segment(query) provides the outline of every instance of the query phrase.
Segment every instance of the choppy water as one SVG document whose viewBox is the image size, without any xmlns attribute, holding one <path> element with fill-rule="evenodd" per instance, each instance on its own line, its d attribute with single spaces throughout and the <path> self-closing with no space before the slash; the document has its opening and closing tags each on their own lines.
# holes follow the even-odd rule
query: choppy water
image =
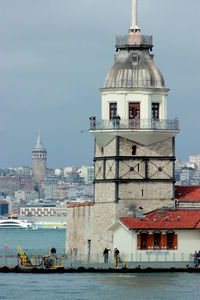
<svg viewBox="0 0 200 300">
<path fill-rule="evenodd" d="M 199 286 L 200 279 L 198 274 L 114 274 L 53 274 L 49 275 L 39 274 L 0 274 L 0 299 L 30 299 L 49 299 L 47 300 L 55 299 L 86 300 L 105 300 L 112 299 L 117 300 L 134 299 L 161 299 L 165 300 L 172 299 L 194 299 L 192 300 L 200 299 Z"/>
<path fill-rule="evenodd" d="M 112 299 L 116 300 L 137 299 L 185 299 L 183 300 L 191 299 L 195 300 L 200 298 L 199 286 L 200 280 L 200 274 L 163 274 L 72 274 L 11 274 L 0 274 L 0 299 L 7 299 L 12 300 L 17 299 L 24 300 L 41 299 L 55 300 L 59 299 L 82 300 L 102 300 Z M 7 245 L 10 251 L 16 251 L 17 242 L 25 249 L 30 249 L 45 251 L 54 245 L 60 253 L 64 251 L 65 245 L 65 230 L 10 230 L 0 230 L 0 251 L 4 251 L 4 246 Z"/>
<path fill-rule="evenodd" d="M 8 247 L 8 251 L 15 253 L 17 248 L 17 243 L 24 249 L 37 250 L 42 252 L 46 251 L 53 246 L 57 249 L 59 253 L 63 253 L 65 248 L 65 243 L 66 231 L 61 229 L 42 229 L 34 230 L 14 229 L 0 229 L 0 253 L 4 250 L 4 246 L 7 245 Z"/>
</svg>

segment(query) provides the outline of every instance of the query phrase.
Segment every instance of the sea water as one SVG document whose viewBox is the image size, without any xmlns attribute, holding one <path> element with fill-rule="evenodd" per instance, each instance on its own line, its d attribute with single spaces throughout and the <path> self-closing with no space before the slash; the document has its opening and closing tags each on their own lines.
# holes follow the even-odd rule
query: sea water
<svg viewBox="0 0 200 300">
<path fill-rule="evenodd" d="M 118 300 L 135 299 L 185 299 L 183 300 L 191 299 L 195 300 L 200 298 L 199 286 L 200 280 L 200 274 L 176 273 L 140 274 L 47 274 L 24 274 L 0 273 L 0 299 L 7 299 L 12 300 L 17 299 L 24 300 L 41 299 L 55 300 L 59 299 L 82 300 L 104 300 L 111 299 Z M 37 250 L 44 251 L 53 246 L 57 248 L 58 252 L 64 252 L 65 244 L 65 230 L 48 229 L 42 230 L 0 230 L 0 250 L 4 251 L 5 245 L 8 246 L 8 250 L 16 251 L 18 242 L 22 248 L 30 250 L 32 249 Z"/>
<path fill-rule="evenodd" d="M 179 273 L 167 274 L 157 273 L 159 274 L 50 274 L 0 274 L 0 299 L 17 299 L 24 300 L 41 299 L 55 300 L 59 299 L 80 300 L 109 300 L 150 299 L 154 300 L 159 299 L 165 300 L 172 299 L 185 299 L 200 300 L 199 285 L 200 279 L 198 274 Z"/>
<path fill-rule="evenodd" d="M 17 249 L 17 243 L 24 249 L 25 249 L 43 252 L 48 251 L 48 249 L 54 246 L 59 253 L 64 253 L 65 248 L 66 230 L 62 229 L 40 229 L 36 230 L 28 229 L 0 229 L 0 254 L 6 248 L 9 252 L 16 253 Z"/>
</svg>

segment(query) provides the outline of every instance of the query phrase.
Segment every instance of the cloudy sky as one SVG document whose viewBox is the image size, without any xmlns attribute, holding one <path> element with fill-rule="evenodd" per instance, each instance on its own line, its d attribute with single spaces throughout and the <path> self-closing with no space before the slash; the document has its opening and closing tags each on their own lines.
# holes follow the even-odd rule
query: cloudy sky
<svg viewBox="0 0 200 300">
<path fill-rule="evenodd" d="M 0 0 L 0 167 L 31 165 L 31 151 L 36 139 L 38 130 L 40 127 L 43 141 L 48 151 L 48 166 L 53 167 L 91 163 L 93 158 L 93 138 L 86 132 L 80 132 L 88 129 L 88 118 L 92 115 L 100 116 L 100 94 L 98 90 L 103 84 L 106 73 L 113 63 L 115 35 L 120 34 L 126 34 L 131 22 L 131 0 L 18 0 Z M 179 117 L 181 122 L 181 131 L 177 139 L 176 148 L 177 156 L 184 160 L 188 160 L 188 155 L 192 153 L 200 153 L 200 99 L 199 95 L 200 79 L 200 15 L 200 0 L 185 1 L 181 0 L 139 0 L 139 24 L 144 34 L 153 34 L 155 59 L 165 78 L 166 84 L 171 90 L 168 99 L 168 118 Z"/>
</svg>

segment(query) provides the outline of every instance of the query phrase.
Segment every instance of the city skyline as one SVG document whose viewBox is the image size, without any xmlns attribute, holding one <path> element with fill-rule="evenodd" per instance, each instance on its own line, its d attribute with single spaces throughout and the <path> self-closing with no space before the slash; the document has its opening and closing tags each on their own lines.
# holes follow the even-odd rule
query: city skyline
<svg viewBox="0 0 200 300">
<path fill-rule="evenodd" d="M 0 142 L 1 146 L 0 167 L 6 167 L 20 165 L 31 165 L 31 152 L 34 145 L 38 129 L 41 128 L 41 136 L 48 153 L 47 167 L 91 164 L 93 156 L 93 140 L 89 133 L 81 133 L 89 128 L 89 117 L 94 114 L 99 117 L 100 105 L 100 95 L 98 88 L 102 87 L 106 73 L 113 63 L 114 41 L 116 34 L 126 34 L 131 22 L 131 1 L 126 1 L 130 8 L 129 13 L 121 0 L 113 1 L 97 3 L 87 0 L 78 4 L 61 0 L 58 5 L 55 0 L 44 1 L 20 0 L 16 2 L 0 0 L 0 35 L 1 39 L 0 48 L 0 54 L 2 58 L 0 64 L 0 80 L 1 84 L 0 93 L 1 110 L 0 115 Z M 198 55 L 200 43 L 197 39 L 199 23 L 198 14 L 200 3 L 196 0 L 181 5 L 182 1 L 178 0 L 172 5 L 171 1 L 163 4 L 156 0 L 141 0 L 139 4 L 140 17 L 139 24 L 143 34 L 153 34 L 155 48 L 153 52 L 156 56 L 156 62 L 164 76 L 166 84 L 170 89 L 168 100 L 168 118 L 180 117 L 181 132 L 177 139 L 177 156 L 182 160 L 186 160 L 190 154 L 198 154 L 200 150 L 200 142 L 198 138 L 199 117 L 198 86 L 200 73 L 199 69 L 200 65 Z M 104 22 L 100 19 L 104 14 Z"/>
</svg>

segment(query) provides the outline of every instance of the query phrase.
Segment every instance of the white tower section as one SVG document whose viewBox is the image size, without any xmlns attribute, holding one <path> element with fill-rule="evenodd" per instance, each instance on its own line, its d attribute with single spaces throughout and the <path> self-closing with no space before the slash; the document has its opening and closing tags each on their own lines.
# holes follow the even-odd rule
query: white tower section
<svg viewBox="0 0 200 300">
<path fill-rule="evenodd" d="M 117 135 L 122 136 L 136 142 L 140 143 L 144 145 L 148 145 L 165 140 L 177 134 L 178 124 L 176 120 L 171 121 L 167 119 L 167 97 L 169 89 L 165 87 L 164 79 L 160 71 L 155 64 L 154 57 L 151 53 L 153 46 L 152 36 L 142 35 L 140 29 L 137 25 L 137 0 L 132 0 L 132 25 L 128 32 L 128 36 L 117 36 L 116 41 L 116 49 L 117 53 L 114 59 L 114 64 L 108 72 L 106 77 L 104 87 L 100 89 L 102 97 L 101 112 L 102 110 L 102 120 L 101 129 L 105 128 L 105 124 L 110 130 L 113 125 L 113 120 L 118 116 L 120 119 L 120 123 L 122 131 L 118 130 Z M 93 132 L 99 146 L 105 146 L 114 136 L 114 132 L 109 132 L 106 130 L 103 135 L 98 132 Z M 132 130 L 124 132 L 125 127 Z M 154 129 L 157 129 L 156 133 Z"/>
</svg>

